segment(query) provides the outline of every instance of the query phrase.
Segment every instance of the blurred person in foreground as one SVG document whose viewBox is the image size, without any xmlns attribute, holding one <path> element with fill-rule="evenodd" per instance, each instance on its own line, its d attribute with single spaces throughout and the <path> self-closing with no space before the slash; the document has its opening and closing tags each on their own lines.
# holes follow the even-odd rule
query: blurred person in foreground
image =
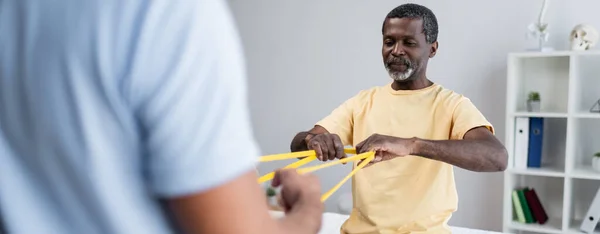
<svg viewBox="0 0 600 234">
<path fill-rule="evenodd" d="M 269 215 L 265 195 L 257 183 L 255 168 L 259 151 L 253 138 L 248 112 L 243 54 L 228 9 L 223 1 L 22 1 L 0 0 L 0 213 L 3 226 L 8 233 L 121 233 L 142 234 L 176 233 L 318 233 L 323 205 L 320 201 L 320 187 L 315 177 L 299 175 L 292 171 L 280 171 L 273 182 L 275 186 L 283 185 L 282 195 L 287 214 L 286 218 L 275 220 Z"/>
</svg>

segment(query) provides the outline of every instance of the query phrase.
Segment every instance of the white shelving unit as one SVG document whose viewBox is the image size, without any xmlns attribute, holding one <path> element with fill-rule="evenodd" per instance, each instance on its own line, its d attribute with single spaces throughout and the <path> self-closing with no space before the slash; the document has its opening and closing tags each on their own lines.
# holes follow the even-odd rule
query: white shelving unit
<svg viewBox="0 0 600 234">
<path fill-rule="evenodd" d="M 591 169 L 591 161 L 594 153 L 600 151 L 600 113 L 590 113 L 590 108 L 600 97 L 600 50 L 579 52 L 566 51 L 546 52 L 529 52 L 513 53 L 508 55 L 506 122 L 506 146 L 509 153 L 509 164 L 504 176 L 503 232 L 511 233 L 581 233 L 579 226 L 600 185 L 600 173 Z M 542 153 L 542 168 L 515 169 L 514 165 L 515 121 L 516 117 L 544 117 L 544 129 Z M 544 224 L 525 224 L 517 222 L 513 213 L 513 206 L 511 194 L 515 188 L 530 187 L 534 188 L 544 209 L 549 217 L 549 221 Z M 527 95 L 531 91 L 540 92 L 541 102 L 541 111 L 537 113 L 528 112 L 526 106 Z"/>
</svg>

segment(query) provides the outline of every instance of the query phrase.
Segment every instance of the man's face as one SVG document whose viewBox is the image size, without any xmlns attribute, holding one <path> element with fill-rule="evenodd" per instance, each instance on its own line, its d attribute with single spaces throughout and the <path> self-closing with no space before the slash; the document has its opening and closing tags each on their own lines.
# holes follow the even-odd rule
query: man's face
<svg viewBox="0 0 600 234">
<path fill-rule="evenodd" d="M 383 39 L 382 54 L 385 66 L 392 79 L 399 81 L 408 81 L 417 79 L 423 66 L 427 63 L 428 58 L 433 56 L 437 47 L 437 42 L 433 44 L 428 44 L 423 30 L 422 20 L 418 19 L 400 18 L 388 18 L 385 22 L 383 30 Z"/>
</svg>

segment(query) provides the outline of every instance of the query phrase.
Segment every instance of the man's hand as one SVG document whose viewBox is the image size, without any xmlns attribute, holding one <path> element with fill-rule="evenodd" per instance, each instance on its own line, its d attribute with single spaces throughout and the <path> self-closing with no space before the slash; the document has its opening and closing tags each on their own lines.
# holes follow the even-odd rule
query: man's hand
<svg viewBox="0 0 600 234">
<path fill-rule="evenodd" d="M 315 150 L 317 158 L 321 161 L 333 160 L 337 158 L 337 159 L 341 159 L 346 157 L 343 144 L 340 138 L 337 134 L 322 133 L 320 134 L 310 134 L 304 139 L 307 143 L 307 148 L 310 150 Z"/>
<path fill-rule="evenodd" d="M 323 208 L 323 204 L 320 200 L 321 187 L 318 179 L 315 175 L 309 174 L 301 175 L 297 173 L 295 169 L 282 169 L 276 171 L 271 185 L 274 187 L 282 186 L 280 204 L 284 209 L 286 213 L 287 213 L 301 206 L 307 209 L 313 209 L 321 213 Z"/>
<path fill-rule="evenodd" d="M 392 159 L 396 157 L 400 157 L 409 155 L 413 152 L 413 148 L 415 140 L 413 139 L 400 138 L 386 135 L 374 134 L 369 137 L 360 143 L 356 147 L 357 153 L 362 153 L 374 151 L 376 153 L 374 159 L 370 164 Z"/>
<path fill-rule="evenodd" d="M 295 169 L 283 169 L 277 171 L 272 182 L 273 187 L 282 186 L 280 204 L 284 209 L 286 216 L 282 221 L 281 225 L 285 226 L 294 227 L 299 230 L 300 229 L 309 230 L 309 233 L 318 233 L 322 224 L 322 214 L 324 210 L 324 206 L 320 199 L 321 186 L 317 177 L 313 175 L 301 175 L 297 173 Z"/>
</svg>

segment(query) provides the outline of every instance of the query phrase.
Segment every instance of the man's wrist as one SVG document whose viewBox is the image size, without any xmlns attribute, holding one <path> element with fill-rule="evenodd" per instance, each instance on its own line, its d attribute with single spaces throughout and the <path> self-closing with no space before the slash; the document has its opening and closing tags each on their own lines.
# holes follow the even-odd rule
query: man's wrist
<svg viewBox="0 0 600 234">
<path fill-rule="evenodd" d="M 421 149 L 423 142 L 422 140 L 416 137 L 413 137 L 408 139 L 409 143 L 409 149 L 410 155 L 419 155 L 421 151 Z"/>
<path fill-rule="evenodd" d="M 310 227 L 317 232 L 320 227 L 322 220 L 322 214 L 324 210 L 324 204 L 320 200 L 320 197 L 316 197 L 311 201 L 319 201 L 314 203 L 300 205 L 297 214 L 302 217 L 300 223 L 305 227 Z"/>
<path fill-rule="evenodd" d="M 283 225 L 287 227 L 286 233 L 315 233 L 320 229 L 322 221 L 323 204 L 300 204 L 297 206 L 298 210 L 293 210 L 288 213 L 285 218 L 281 220 Z"/>
<path fill-rule="evenodd" d="M 410 148 L 411 155 L 413 155 L 431 159 L 433 159 L 430 155 L 429 150 L 432 146 L 431 143 L 433 142 L 418 138 L 411 138 L 412 142 Z"/>
<path fill-rule="evenodd" d="M 290 148 L 291 152 L 303 151 L 308 149 L 308 144 L 307 137 L 312 133 L 308 132 L 301 132 L 297 134 L 296 135 L 292 141 Z"/>
</svg>

